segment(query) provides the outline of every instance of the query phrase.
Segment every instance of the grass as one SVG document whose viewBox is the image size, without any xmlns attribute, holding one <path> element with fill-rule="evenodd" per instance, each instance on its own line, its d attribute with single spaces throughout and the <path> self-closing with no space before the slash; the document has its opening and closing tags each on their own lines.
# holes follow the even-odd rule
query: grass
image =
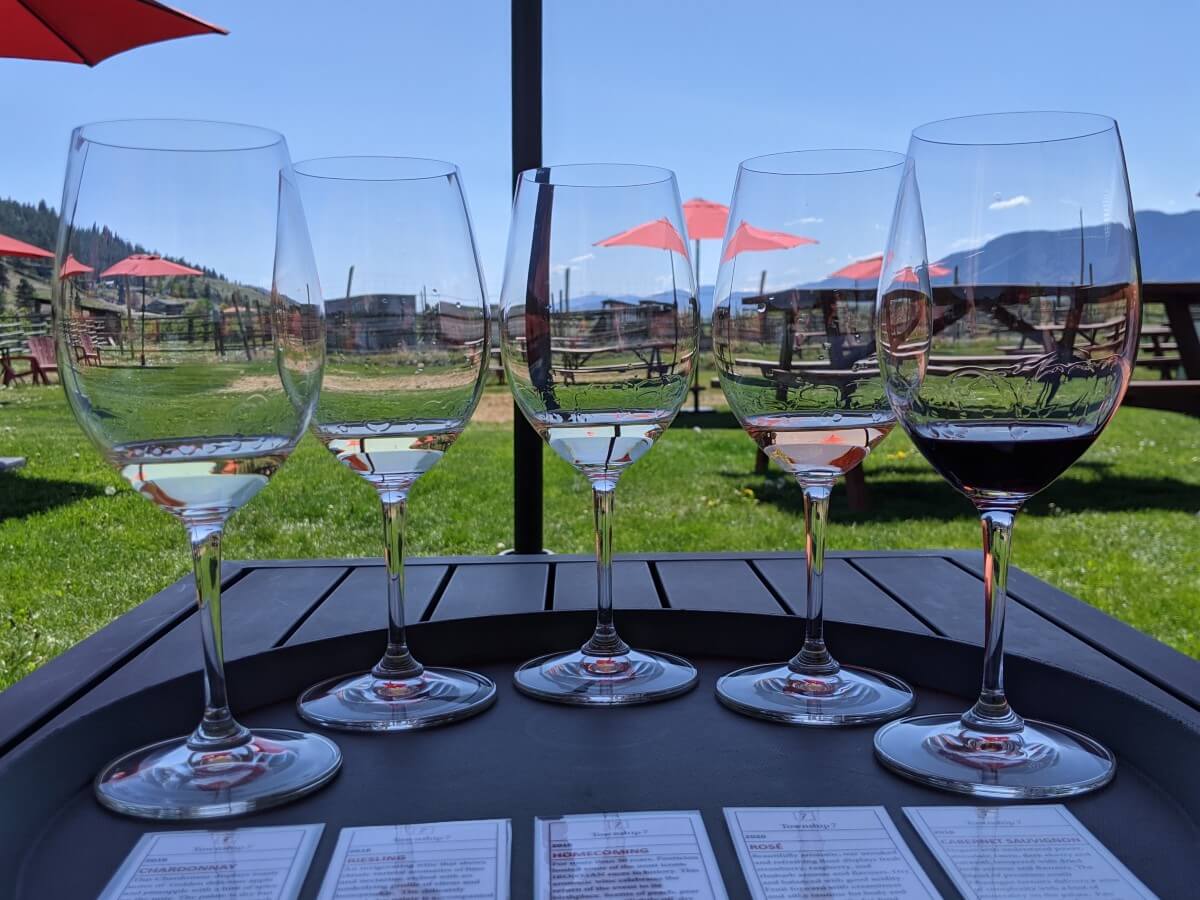
<svg viewBox="0 0 1200 900">
<path fill-rule="evenodd" d="M 0 688 L 9 684 L 187 572 L 188 562 L 180 525 L 131 492 L 76 427 L 59 388 L 22 388 L 0 392 L 0 453 L 29 457 L 24 471 L 0 475 Z M 1200 512 L 1200 421 L 1169 413 L 1123 409 L 1101 439 L 1069 473 L 1031 502 L 1017 524 L 1016 564 L 1193 656 L 1200 657 Z M 754 476 L 752 444 L 740 430 L 692 430 L 672 429 L 624 478 L 618 496 L 617 551 L 798 550 L 802 545 L 799 489 L 781 475 Z M 263 493 L 232 519 L 225 543 L 229 559 L 379 555 L 376 501 L 370 489 L 309 438 Z M 508 424 L 474 423 L 443 461 L 413 491 L 409 521 L 412 554 L 493 554 L 511 540 L 511 438 Z M 968 504 L 935 475 L 902 435 L 896 432 L 866 462 L 872 510 L 850 514 L 838 488 L 828 542 L 831 549 L 977 547 L 978 527 Z M 559 552 L 589 552 L 593 542 L 587 483 L 548 451 L 546 458 L 546 543 Z"/>
</svg>

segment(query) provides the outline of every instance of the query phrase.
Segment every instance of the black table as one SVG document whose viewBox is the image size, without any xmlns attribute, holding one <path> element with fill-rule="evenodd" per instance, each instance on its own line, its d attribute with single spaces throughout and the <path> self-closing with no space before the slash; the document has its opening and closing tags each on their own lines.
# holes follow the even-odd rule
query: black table
<svg viewBox="0 0 1200 900">
<path fill-rule="evenodd" d="M 799 645 L 804 604 L 803 559 L 795 554 L 625 555 L 615 567 L 618 622 L 626 639 L 693 656 L 702 672 L 698 691 L 668 703 L 620 710 L 579 710 L 534 702 L 511 689 L 510 669 L 525 656 L 583 642 L 594 602 L 594 563 L 582 557 L 430 558 L 409 562 L 407 599 L 413 649 L 427 662 L 476 666 L 496 679 L 501 693 L 496 708 L 469 722 L 406 736 L 334 735 L 346 755 L 346 768 L 330 788 L 291 806 L 234 821 L 246 824 L 328 823 L 303 896 L 314 896 L 340 826 L 508 816 L 513 819 L 513 897 L 527 896 L 532 874 L 532 816 L 604 810 L 699 808 L 704 814 L 731 897 L 747 896 L 719 811 L 722 805 L 885 805 L 935 882 L 949 898 L 956 894 L 900 814 L 900 806 L 971 802 L 898 780 L 873 762 L 869 728 L 814 732 L 745 719 L 722 708 L 711 695 L 715 677 L 747 660 L 783 658 Z M 189 578 L 150 599 L 0 695 L 0 896 L 45 896 L 48 884 L 70 896 L 94 894 L 144 831 L 179 827 L 118 818 L 100 809 L 90 797 L 89 776 L 105 758 L 142 742 L 189 731 L 199 710 L 199 642 Z M 1012 571 L 1007 635 L 1009 687 L 1017 710 L 1078 727 L 1109 743 L 1119 756 L 1118 778 L 1108 789 L 1068 805 L 1135 873 L 1163 896 L 1185 895 L 1200 879 L 1200 755 L 1200 664 L 1019 570 Z M 225 570 L 225 642 L 234 707 L 249 724 L 301 727 L 291 706 L 296 691 L 318 678 L 369 665 L 382 648 L 384 574 L 379 560 L 227 563 Z M 978 686 L 982 624 L 978 552 L 832 554 L 827 564 L 828 636 L 835 656 L 895 671 L 918 686 L 920 712 L 964 709 Z M 91 848 L 86 862 L 55 871 L 51 860 L 83 841 Z"/>
</svg>

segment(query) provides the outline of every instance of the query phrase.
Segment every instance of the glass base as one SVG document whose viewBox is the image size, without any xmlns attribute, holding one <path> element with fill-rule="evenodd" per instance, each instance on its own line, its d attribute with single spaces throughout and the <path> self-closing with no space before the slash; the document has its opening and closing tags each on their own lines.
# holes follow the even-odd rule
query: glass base
<svg viewBox="0 0 1200 900">
<path fill-rule="evenodd" d="M 784 664 L 765 664 L 741 669 L 721 677 L 716 684 L 717 698 L 726 706 L 745 715 L 782 723 L 809 726 L 848 726 L 885 721 L 907 712 L 916 703 L 913 691 L 906 683 L 890 675 L 865 668 L 842 666 L 836 674 L 825 676 L 799 675 Z"/>
<path fill-rule="evenodd" d="M 451 668 L 424 669 L 419 677 L 403 680 L 383 680 L 369 673 L 339 676 L 310 687 L 297 700 L 298 714 L 307 721 L 328 728 L 355 731 L 390 732 L 415 730 L 445 724 L 478 714 L 492 705 L 496 698 L 496 685 L 491 679 L 475 673 Z"/>
<path fill-rule="evenodd" d="M 250 742 L 228 750 L 199 752 L 187 748 L 187 738 L 176 738 L 133 751 L 109 764 L 95 779 L 95 791 L 100 804 L 122 814 L 148 819 L 189 820 L 234 816 L 272 807 L 303 797 L 329 782 L 341 767 L 341 754 L 336 744 L 320 735 L 277 729 L 254 729 Z"/>
<path fill-rule="evenodd" d="M 519 691 L 538 699 L 565 704 L 607 706 L 639 704 L 661 700 L 683 694 L 696 686 L 698 675 L 696 669 L 684 659 L 667 653 L 635 650 L 613 657 L 595 657 L 576 650 L 539 657 L 524 664 L 514 673 L 515 686 Z"/>
<path fill-rule="evenodd" d="M 1060 726 L 1026 719 L 1023 730 L 1006 734 L 987 733 L 965 727 L 959 715 L 943 714 L 908 718 L 883 726 L 874 738 L 876 756 L 884 766 L 909 779 L 948 791 L 994 798 L 1039 799 L 1079 795 L 1100 788 L 1113 778 L 1116 762 L 1111 752 L 1087 736 Z"/>
</svg>

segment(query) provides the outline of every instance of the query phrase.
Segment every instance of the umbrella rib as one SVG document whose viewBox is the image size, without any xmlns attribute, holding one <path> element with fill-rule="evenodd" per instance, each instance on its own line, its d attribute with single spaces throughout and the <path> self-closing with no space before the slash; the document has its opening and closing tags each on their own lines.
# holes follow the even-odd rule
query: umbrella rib
<svg viewBox="0 0 1200 900">
<path fill-rule="evenodd" d="M 229 35 L 228 30 L 220 26 L 208 22 L 155 0 L 138 0 L 138 2 L 144 5 L 150 6 L 169 13 L 179 18 L 192 23 L 202 25 L 224 35 Z"/>
<path fill-rule="evenodd" d="M 24 0 L 17 0 L 18 4 L 24 8 L 41 23 L 59 40 L 77 56 L 79 60 L 90 67 L 94 67 L 97 64 L 87 57 L 76 45 L 60 32 L 37 11 Z"/>
</svg>

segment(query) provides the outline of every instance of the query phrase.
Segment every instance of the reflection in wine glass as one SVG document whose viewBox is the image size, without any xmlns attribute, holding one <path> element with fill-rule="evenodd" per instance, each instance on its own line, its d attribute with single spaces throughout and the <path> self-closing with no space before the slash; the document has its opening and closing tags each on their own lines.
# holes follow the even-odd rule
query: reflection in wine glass
<svg viewBox="0 0 1200 900">
<path fill-rule="evenodd" d="M 723 388 L 732 410 L 759 448 L 799 482 L 803 491 L 807 570 L 807 620 L 804 646 L 789 662 L 750 666 L 722 677 L 716 686 L 719 700 L 740 713 L 789 724 L 831 726 L 883 721 L 906 712 L 915 701 L 911 689 L 897 678 L 874 670 L 840 665 L 830 654 L 823 640 L 824 548 L 830 496 L 835 479 L 853 470 L 890 431 L 895 421 L 884 395 L 875 356 L 875 291 L 880 269 L 879 257 L 849 262 L 881 234 L 891 210 L 904 159 L 901 154 L 869 150 L 820 150 L 776 154 L 745 161 L 739 168 L 714 301 L 714 350 Z M 802 223 L 817 237 L 795 234 L 784 229 Z"/>
<path fill-rule="evenodd" d="M 553 450 L 587 478 L 593 491 L 598 575 L 598 612 L 595 633 L 580 650 L 552 654 L 526 663 L 514 674 L 517 688 L 537 698 L 565 703 L 603 705 L 640 703 L 676 695 L 695 687 L 696 671 L 688 662 L 670 654 L 630 649 L 618 635 L 612 620 L 612 504 L 619 477 L 653 445 L 674 418 L 687 392 L 695 359 L 699 318 L 674 174 L 666 170 L 633 165 L 574 165 L 526 171 L 518 179 L 502 295 L 501 343 L 509 382 L 522 413 Z"/>
<path fill-rule="evenodd" d="M 322 371 L 322 305 L 305 222 L 282 135 L 248 126 L 182 121 L 127 121 L 84 125 L 73 132 L 65 182 L 54 294 L 58 365 L 71 409 L 85 432 L 136 491 L 176 517 L 188 531 L 194 566 L 204 662 L 204 714 L 193 734 L 134 751 L 106 766 L 94 783 L 100 803 L 117 811 L 146 818 L 195 819 L 249 812 L 303 796 L 330 780 L 340 767 L 340 751 L 325 737 L 281 729 L 248 729 L 235 720 L 229 707 L 223 663 L 220 545 L 224 524 L 232 513 L 256 495 L 296 446 L 317 401 Z M 97 328 L 107 331 L 117 348 L 98 355 L 91 339 Z M 224 303 L 239 304 L 246 315 L 237 323 L 221 318 Z M 91 271 L 102 275 L 81 287 L 78 276 Z M 175 273 L 167 291 L 161 277 Z"/>
<path fill-rule="evenodd" d="M 938 121 L 914 130 L 879 288 L 879 354 L 889 400 L 917 448 L 981 513 L 984 549 L 984 673 L 979 701 L 965 714 L 916 717 L 887 725 L 875 735 L 876 754 L 885 765 L 913 780 L 954 791 L 993 797 L 1034 798 L 1073 795 L 1096 789 L 1111 780 L 1116 760 L 1100 743 L 1061 726 L 1022 719 L 1007 703 L 1003 679 L 1004 605 L 1014 517 L 1023 504 L 1069 468 L 1102 432 L 1120 402 L 1132 370 L 1140 324 L 1140 273 L 1135 230 L 1119 130 L 1108 117 L 1072 113 L 1014 113 Z M 939 271 L 927 264 L 932 249 Z"/>
<path fill-rule="evenodd" d="M 305 161 L 295 166 L 320 271 L 330 286 L 327 304 L 327 363 L 324 387 L 314 419 L 314 432 L 339 461 L 374 487 L 382 504 L 388 603 L 388 647 L 372 671 L 330 679 L 307 690 L 298 701 L 299 714 L 308 721 L 344 730 L 403 731 L 447 723 L 481 712 L 495 701 L 495 684 L 484 676 L 454 668 L 427 668 L 413 658 L 405 639 L 404 526 L 409 494 L 416 481 L 439 461 L 463 432 L 480 396 L 488 355 L 488 305 L 458 167 L 435 160 L 377 157 L 349 157 Z M 345 283 L 344 295 L 334 298 L 332 286 Z"/>
</svg>

